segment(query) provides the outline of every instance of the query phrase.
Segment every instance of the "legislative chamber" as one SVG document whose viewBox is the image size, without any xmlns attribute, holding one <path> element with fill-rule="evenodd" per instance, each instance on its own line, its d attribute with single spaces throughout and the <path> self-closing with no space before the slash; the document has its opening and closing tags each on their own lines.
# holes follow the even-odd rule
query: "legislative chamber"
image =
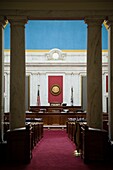
<svg viewBox="0 0 113 170">
<path fill-rule="evenodd" d="M 105 161 L 113 157 L 113 77 L 113 8 L 113 3 L 109 0 L 88 1 L 68 0 L 24 0 L 19 2 L 12 0 L 0 1 L 0 162 L 9 162 L 30 163 L 32 156 L 32 152 L 36 145 L 39 144 L 44 134 L 44 130 L 55 128 L 66 131 L 69 138 L 76 146 L 76 151 L 75 156 L 80 156 L 84 162 L 93 161 Z"/>
</svg>

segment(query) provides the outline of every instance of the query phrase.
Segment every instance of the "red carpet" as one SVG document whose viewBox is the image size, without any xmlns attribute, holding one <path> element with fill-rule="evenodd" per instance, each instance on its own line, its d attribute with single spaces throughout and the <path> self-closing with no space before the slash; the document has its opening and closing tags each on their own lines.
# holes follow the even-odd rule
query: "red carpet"
<svg viewBox="0 0 113 170">
<path fill-rule="evenodd" d="M 24 165 L 16 166 L 16 165 L 5 167 L 7 166 L 0 166 L 0 170 L 113 170 L 113 167 L 110 167 L 110 165 L 96 164 L 91 165 L 93 164 L 88 165 L 84 164 L 83 160 L 79 157 L 75 157 L 73 154 L 75 149 L 75 146 L 73 142 L 71 142 L 69 138 L 68 138 L 65 130 L 45 130 L 43 139 L 39 142 L 33 150 L 33 157 L 29 165 Z"/>
</svg>

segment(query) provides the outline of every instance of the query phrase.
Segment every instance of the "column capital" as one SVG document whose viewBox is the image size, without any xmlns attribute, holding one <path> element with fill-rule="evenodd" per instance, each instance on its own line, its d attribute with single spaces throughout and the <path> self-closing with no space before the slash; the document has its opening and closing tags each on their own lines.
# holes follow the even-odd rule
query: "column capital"
<svg viewBox="0 0 113 170">
<path fill-rule="evenodd" d="M 0 26 L 2 26 L 4 28 L 7 23 L 7 20 L 2 16 L 0 16 Z"/>
<path fill-rule="evenodd" d="M 96 17 L 98 16 L 94 17 L 93 17 L 87 16 L 89 17 L 85 17 L 84 22 L 85 20 L 85 23 L 89 25 L 94 25 L 92 26 L 97 25 L 99 26 L 103 23 L 104 19 L 104 18 L 100 16 Z"/>
<path fill-rule="evenodd" d="M 108 26 L 108 28 L 112 26 L 113 26 L 113 16 L 109 16 L 108 19 L 107 21 L 106 19 L 106 23 Z"/>
<path fill-rule="evenodd" d="M 23 16 L 7 16 L 7 18 L 10 24 L 15 25 L 22 25 L 26 24 L 28 20 L 27 17 Z"/>
</svg>

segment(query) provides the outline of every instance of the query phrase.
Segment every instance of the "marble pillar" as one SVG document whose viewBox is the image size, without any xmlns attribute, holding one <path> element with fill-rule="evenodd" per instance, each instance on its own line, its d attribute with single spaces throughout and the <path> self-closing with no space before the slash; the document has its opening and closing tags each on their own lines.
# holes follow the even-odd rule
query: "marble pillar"
<svg viewBox="0 0 113 170">
<path fill-rule="evenodd" d="M 108 109 L 109 125 L 109 137 L 113 142 L 113 17 L 109 17 L 108 24 L 109 24 L 108 35 Z"/>
<path fill-rule="evenodd" d="M 4 47 L 4 40 L 3 42 L 4 38 L 4 28 L 5 22 L 3 17 L 0 17 L 0 141 L 3 141 L 3 121 L 4 107 L 4 51 L 3 53 Z"/>
<path fill-rule="evenodd" d="M 24 17 L 9 17 L 8 19 L 10 23 L 11 31 L 11 47 L 10 70 L 10 129 L 19 128 L 25 126 L 25 24 L 27 21 L 28 20 Z"/>
<path fill-rule="evenodd" d="M 95 18 L 91 17 L 93 18 L 86 18 L 85 21 L 86 22 L 88 26 L 87 27 L 87 118 L 88 126 L 95 128 L 102 128 L 102 43 L 101 38 L 102 40 L 101 34 L 101 30 L 103 19 L 99 18 Z"/>
</svg>

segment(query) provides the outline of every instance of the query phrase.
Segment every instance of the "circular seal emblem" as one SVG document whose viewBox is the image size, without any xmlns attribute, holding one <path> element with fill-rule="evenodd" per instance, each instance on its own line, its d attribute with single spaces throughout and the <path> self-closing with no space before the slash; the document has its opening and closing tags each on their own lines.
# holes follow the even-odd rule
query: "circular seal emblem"
<svg viewBox="0 0 113 170">
<path fill-rule="evenodd" d="M 59 85 L 58 84 L 54 84 L 51 88 L 51 94 L 54 95 L 59 95 L 61 93 L 61 89 Z"/>
</svg>

